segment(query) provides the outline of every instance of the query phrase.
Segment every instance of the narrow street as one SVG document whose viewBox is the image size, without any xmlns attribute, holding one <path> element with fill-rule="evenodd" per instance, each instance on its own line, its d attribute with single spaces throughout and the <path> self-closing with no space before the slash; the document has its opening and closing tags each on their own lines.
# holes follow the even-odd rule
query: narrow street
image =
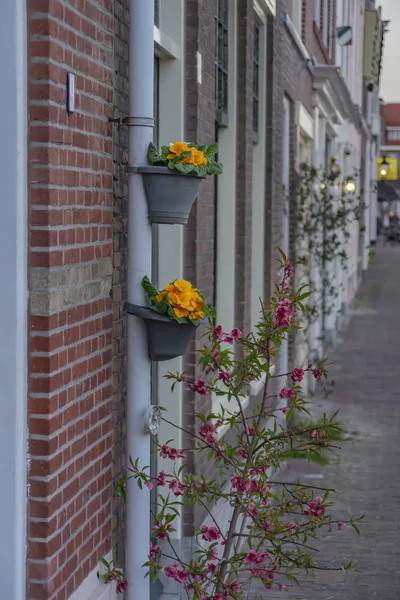
<svg viewBox="0 0 400 600">
<path fill-rule="evenodd" d="M 285 472 L 285 477 L 294 482 L 299 476 L 306 484 L 330 486 L 340 491 L 336 507 L 339 518 L 347 518 L 349 509 L 353 515 L 364 515 L 360 538 L 350 527 L 341 532 L 335 531 L 322 541 L 319 562 L 321 566 L 336 566 L 354 559 L 358 573 L 319 572 L 314 581 L 304 582 L 300 589 L 292 588 L 288 594 L 264 592 L 266 598 L 287 597 L 298 600 L 364 600 L 374 598 L 381 600 L 395 600 L 400 598 L 400 548 L 398 543 L 400 530 L 400 482 L 398 468 L 400 461 L 399 432 L 400 428 L 399 381 L 400 323 L 399 301 L 400 297 L 400 248 L 379 246 L 376 253 L 376 262 L 367 273 L 343 336 L 330 358 L 332 365 L 330 371 L 336 382 L 335 390 L 328 400 L 317 402 L 317 411 L 325 411 L 328 415 L 340 408 L 340 417 L 346 426 L 348 440 L 338 443 L 342 448 L 339 457 L 326 466 L 294 460 Z"/>
</svg>

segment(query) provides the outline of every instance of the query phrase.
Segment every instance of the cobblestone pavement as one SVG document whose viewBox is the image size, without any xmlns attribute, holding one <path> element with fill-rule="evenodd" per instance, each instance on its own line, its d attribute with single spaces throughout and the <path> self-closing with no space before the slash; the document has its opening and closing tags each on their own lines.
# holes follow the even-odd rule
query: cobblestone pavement
<svg viewBox="0 0 400 600">
<path fill-rule="evenodd" d="M 359 295 L 355 301 L 348 325 L 335 349 L 329 356 L 332 365 L 330 372 L 336 380 L 335 392 L 328 400 L 316 401 L 316 409 L 330 414 L 340 408 L 339 418 L 347 425 L 349 439 L 341 443 L 340 458 L 324 467 L 303 461 L 292 461 L 285 472 L 285 480 L 296 481 L 298 477 L 311 485 L 324 485 L 340 490 L 335 511 L 339 518 L 346 518 L 349 509 L 354 515 L 365 514 L 359 538 L 350 526 L 341 532 L 335 531 L 324 539 L 318 557 L 320 565 L 331 566 L 354 560 L 360 573 L 319 572 L 315 579 L 302 582 L 301 588 L 293 588 L 287 593 L 257 590 L 263 597 L 273 600 L 285 598 L 307 600 L 400 600 L 400 406 L 399 402 L 400 356 L 400 248 L 380 247 L 376 253 L 376 262 L 367 273 Z"/>
</svg>

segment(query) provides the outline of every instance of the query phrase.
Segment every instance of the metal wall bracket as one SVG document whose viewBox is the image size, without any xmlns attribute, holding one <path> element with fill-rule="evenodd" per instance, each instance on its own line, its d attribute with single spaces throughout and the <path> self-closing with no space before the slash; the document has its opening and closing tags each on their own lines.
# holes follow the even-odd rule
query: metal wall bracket
<svg viewBox="0 0 400 600">
<path fill-rule="evenodd" d="M 108 119 L 108 123 L 115 123 L 119 125 L 132 126 L 132 127 L 136 126 L 154 127 L 154 118 L 146 117 L 131 117 L 123 115 L 118 117 Z"/>
<path fill-rule="evenodd" d="M 153 405 L 148 407 L 147 415 L 147 419 L 145 425 L 145 429 L 146 433 L 153 435 L 157 435 L 160 428 L 161 422 L 161 411 L 160 407 L 156 405 Z"/>
</svg>

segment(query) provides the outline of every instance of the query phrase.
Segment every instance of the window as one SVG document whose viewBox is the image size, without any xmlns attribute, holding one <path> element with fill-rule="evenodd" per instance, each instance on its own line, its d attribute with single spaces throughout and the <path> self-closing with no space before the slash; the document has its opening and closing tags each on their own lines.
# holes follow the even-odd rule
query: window
<svg viewBox="0 0 400 600">
<path fill-rule="evenodd" d="M 303 4 L 303 0 L 293 0 L 292 9 L 292 20 L 293 24 L 300 36 L 302 35 L 302 16 Z"/>
<path fill-rule="evenodd" d="M 154 57 L 154 122 L 153 139 L 153 143 L 158 147 L 159 135 L 159 62 L 160 62 L 158 57 Z"/>
<path fill-rule="evenodd" d="M 329 20 L 330 4 L 329 0 L 324 0 L 323 3 L 323 41 L 325 46 L 328 47 L 329 43 Z"/>
<path fill-rule="evenodd" d="M 154 6 L 155 10 L 154 19 L 154 24 L 157 26 L 159 26 L 159 0 L 155 0 Z"/>
<path fill-rule="evenodd" d="M 259 107 L 260 85 L 260 41 L 261 28 L 257 17 L 255 14 L 254 37 L 253 69 L 253 130 L 256 135 L 259 133 L 259 125 L 260 117 L 259 113 L 260 105 Z"/>
<path fill-rule="evenodd" d="M 321 0 L 315 0 L 315 21 L 319 28 L 321 27 Z"/>
<path fill-rule="evenodd" d="M 216 72 L 215 76 L 216 86 L 216 93 L 217 119 L 218 124 L 226 127 L 228 119 L 228 69 L 229 65 L 228 54 L 229 50 L 228 41 L 229 30 L 228 25 L 228 0 L 217 0 L 216 31 Z"/>
<path fill-rule="evenodd" d="M 387 139 L 390 141 L 396 141 L 400 140 L 400 128 L 392 128 L 387 130 Z"/>
</svg>

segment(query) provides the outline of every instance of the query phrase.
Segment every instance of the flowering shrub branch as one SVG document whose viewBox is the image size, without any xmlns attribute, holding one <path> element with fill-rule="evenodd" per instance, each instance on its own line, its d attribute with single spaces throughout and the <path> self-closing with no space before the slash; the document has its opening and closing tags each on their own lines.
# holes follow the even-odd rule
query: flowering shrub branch
<svg viewBox="0 0 400 600">
<path fill-rule="evenodd" d="M 327 317 L 335 311 L 337 300 L 344 286 L 338 282 L 338 270 L 346 270 L 348 266 L 350 233 L 352 223 L 361 219 L 365 207 L 359 195 L 347 191 L 348 187 L 341 176 L 340 168 L 333 157 L 327 170 L 316 169 L 305 163 L 301 164 L 298 176 L 295 201 L 294 205 L 296 258 L 300 264 L 298 279 L 305 283 L 312 294 L 312 301 L 306 302 L 302 317 L 302 331 L 301 338 L 308 348 L 309 356 L 316 351 L 309 344 L 308 332 L 313 324 L 320 320 L 322 327 L 322 336 L 324 336 Z M 358 177 L 356 172 L 354 180 Z"/>
<path fill-rule="evenodd" d="M 192 600 L 217 600 L 245 598 L 254 580 L 261 582 L 266 589 L 277 588 L 281 590 L 298 582 L 298 575 L 320 570 L 350 570 L 353 564 L 327 566 L 317 561 L 317 550 L 312 543 L 323 531 L 342 530 L 348 522 L 358 531 L 356 518 L 346 520 L 333 518 L 331 497 L 335 490 L 279 480 L 279 468 L 299 450 L 308 453 L 330 451 L 330 435 L 341 428 L 335 416 L 329 418 L 325 415 L 310 429 L 294 425 L 291 417 L 295 412 L 308 413 L 307 403 L 302 393 L 302 382 L 308 372 L 318 381 L 327 377 L 326 361 L 298 366 L 285 375 L 271 375 L 271 367 L 278 355 L 282 343 L 290 333 L 298 330 L 298 314 L 304 311 L 309 292 L 303 288 L 294 293 L 291 288 L 293 268 L 282 253 L 282 278 L 269 303 L 263 306 L 260 320 L 254 331 L 245 336 L 238 328 L 225 333 L 221 326 L 209 326 L 207 340 L 200 352 L 199 363 L 204 374 L 203 378 L 191 380 L 183 373 L 168 373 L 173 387 L 186 384 L 196 394 L 227 400 L 209 414 L 198 414 L 198 426 L 194 435 L 181 427 L 175 426 L 193 437 L 193 447 L 189 449 L 175 448 L 170 441 L 155 444 L 159 456 L 171 461 L 171 469 L 154 474 L 131 457 L 127 476 L 118 482 L 117 491 L 124 498 L 127 479 L 134 478 L 140 488 L 153 488 L 156 484 L 158 500 L 153 510 L 153 537 L 164 543 L 150 544 L 147 573 L 155 578 L 161 573 L 179 583 Z M 187 558 L 179 557 L 170 541 L 184 502 L 190 505 L 200 504 L 208 516 L 206 522 L 196 529 L 197 549 Z M 188 452 L 206 456 L 217 475 L 210 480 L 185 468 Z M 231 509 L 229 525 L 225 526 L 214 516 L 212 508 L 219 501 Z M 253 381 L 264 382 L 261 397 L 254 405 L 248 406 L 250 388 Z M 229 440 L 221 435 L 221 429 L 230 429 Z M 241 348 L 241 353 L 235 353 L 235 344 Z M 174 425 L 166 418 L 162 418 L 167 424 Z"/>
</svg>

